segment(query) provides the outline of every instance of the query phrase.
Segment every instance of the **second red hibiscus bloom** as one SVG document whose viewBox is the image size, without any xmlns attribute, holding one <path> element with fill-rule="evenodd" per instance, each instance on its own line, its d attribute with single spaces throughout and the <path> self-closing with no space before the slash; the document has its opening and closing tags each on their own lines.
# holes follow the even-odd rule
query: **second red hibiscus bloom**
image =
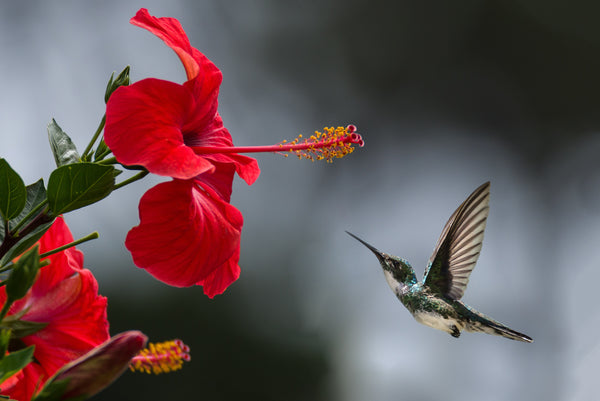
<svg viewBox="0 0 600 401">
<path fill-rule="evenodd" d="M 4 394 L 19 400 L 30 400 L 33 394 L 63 365 L 81 356 L 109 338 L 106 311 L 107 299 L 98 294 L 98 284 L 90 271 L 83 268 L 83 254 L 75 248 L 71 248 L 48 257 L 50 264 L 41 269 L 32 287 L 25 296 L 10 307 L 9 316 L 22 314 L 21 319 L 30 322 L 46 323 L 45 327 L 36 332 L 13 341 L 14 350 L 35 344 L 34 359 L 23 369 L 2 383 L 0 391 Z M 50 251 L 73 241 L 72 234 L 60 216 L 39 241 L 40 253 Z M 0 290 L 0 305 L 5 304 L 7 296 L 3 286 Z"/>
</svg>

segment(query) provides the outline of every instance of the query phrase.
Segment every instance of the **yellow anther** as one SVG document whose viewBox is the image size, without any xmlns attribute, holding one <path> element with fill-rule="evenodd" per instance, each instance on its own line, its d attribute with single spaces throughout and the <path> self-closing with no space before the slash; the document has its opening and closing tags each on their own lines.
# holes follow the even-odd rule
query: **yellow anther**
<svg viewBox="0 0 600 401">
<path fill-rule="evenodd" d="M 183 362 L 190 360 L 189 347 L 179 340 L 175 340 L 159 343 L 150 343 L 148 347 L 139 352 L 137 356 L 133 358 L 130 364 L 131 371 L 138 371 L 148 373 L 160 374 L 178 370 L 182 368 Z"/>
<path fill-rule="evenodd" d="M 287 144 L 284 140 L 279 147 L 283 150 L 296 155 L 299 159 L 324 160 L 328 162 L 332 162 L 334 158 L 340 158 L 354 151 L 354 145 L 363 146 L 363 141 L 360 135 L 356 133 L 356 127 L 352 126 L 346 127 L 325 127 L 322 131 L 316 131 L 310 137 L 302 139 L 302 134 Z"/>
</svg>

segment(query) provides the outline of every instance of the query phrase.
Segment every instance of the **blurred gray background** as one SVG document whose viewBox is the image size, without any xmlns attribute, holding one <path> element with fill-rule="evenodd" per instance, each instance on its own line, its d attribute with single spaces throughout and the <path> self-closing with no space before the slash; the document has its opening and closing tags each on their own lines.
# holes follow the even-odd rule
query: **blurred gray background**
<svg viewBox="0 0 600 401">
<path fill-rule="evenodd" d="M 210 301 L 199 288 L 177 289 L 166 286 L 134 266 L 123 244 L 128 229 L 138 223 L 137 202 L 144 191 L 162 180 L 156 176 L 118 191 L 100 203 L 65 216 L 77 238 L 97 229 L 102 237 L 81 247 L 108 303 L 112 334 L 138 328 L 157 341 L 179 337 L 192 347 L 192 361 L 180 372 L 159 377 L 127 373 L 94 400 L 168 399 L 197 400 L 595 400 L 600 353 L 597 282 L 600 278 L 597 250 L 600 237 L 600 48 L 599 3 L 528 0 L 482 1 L 232 1 L 29 1 L 0 3 L 0 81 L 0 152 L 28 183 L 47 177 L 54 166 L 44 130 L 52 116 L 83 150 L 102 116 L 104 89 L 110 73 L 131 64 L 133 81 L 153 76 L 182 83 L 186 77 L 177 56 L 158 39 L 127 22 L 141 6 L 155 15 L 179 18 L 193 43 L 224 72 L 219 109 L 237 145 L 272 144 L 331 125 L 357 124 L 367 146 L 334 164 L 313 163 L 267 154 L 257 156 L 263 173 L 251 188 L 237 178 L 231 202 L 245 214 L 241 254 L 242 277 L 223 294 Z M 377 262 L 370 252 L 343 232 L 351 231 L 383 250 L 409 259 L 420 277 L 446 219 L 471 191 L 488 179 L 492 182 L 491 208 L 483 250 L 463 301 L 535 339 L 532 345 L 480 334 L 465 333 L 458 339 L 416 323 L 388 288 Z"/>
</svg>

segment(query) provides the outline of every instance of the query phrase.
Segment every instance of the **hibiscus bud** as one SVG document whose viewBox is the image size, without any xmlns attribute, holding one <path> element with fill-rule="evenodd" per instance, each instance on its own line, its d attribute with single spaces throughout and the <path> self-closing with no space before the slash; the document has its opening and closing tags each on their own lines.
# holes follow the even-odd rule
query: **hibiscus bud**
<svg viewBox="0 0 600 401">
<path fill-rule="evenodd" d="M 49 380 L 41 394 L 54 392 L 64 388 L 61 397 L 51 399 L 66 400 L 75 397 L 87 398 L 92 396 L 106 387 L 116 379 L 128 367 L 131 360 L 146 344 L 147 338 L 144 334 L 138 331 L 127 331 L 113 337 L 81 357 L 65 365 Z"/>
<path fill-rule="evenodd" d="M 130 82 L 129 71 L 130 73 L 130 68 L 128 65 L 117 77 L 117 78 L 113 80 L 114 72 L 112 73 L 106 88 L 105 97 L 105 104 L 112 94 L 118 87 L 123 86 L 128 86 Z"/>
</svg>

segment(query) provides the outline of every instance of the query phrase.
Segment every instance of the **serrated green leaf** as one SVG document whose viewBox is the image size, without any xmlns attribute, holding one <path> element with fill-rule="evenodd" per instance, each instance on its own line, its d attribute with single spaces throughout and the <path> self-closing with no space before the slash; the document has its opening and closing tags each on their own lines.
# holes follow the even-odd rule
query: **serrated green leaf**
<svg viewBox="0 0 600 401">
<path fill-rule="evenodd" d="M 33 357 L 34 349 L 33 345 L 18 351 L 12 352 L 4 357 L 0 362 L 0 383 L 2 382 L 25 367 L 28 363 L 32 361 Z"/>
<path fill-rule="evenodd" d="M 20 176 L 13 170 L 5 159 L 0 159 L 0 213 L 4 218 L 7 221 L 19 215 L 25 205 L 27 193 L 24 183 Z"/>
<path fill-rule="evenodd" d="M 53 118 L 47 128 L 49 141 L 55 160 L 57 167 L 80 162 L 81 158 L 74 144 L 71 139 L 59 126 Z"/>
<path fill-rule="evenodd" d="M 111 166 L 100 165 L 92 163 L 78 163 L 76 164 L 62 166 L 53 171 L 49 178 L 47 194 L 50 207 L 55 216 L 83 207 L 96 202 L 109 195 L 113 190 L 115 181 L 114 176 L 114 168 Z"/>
</svg>

